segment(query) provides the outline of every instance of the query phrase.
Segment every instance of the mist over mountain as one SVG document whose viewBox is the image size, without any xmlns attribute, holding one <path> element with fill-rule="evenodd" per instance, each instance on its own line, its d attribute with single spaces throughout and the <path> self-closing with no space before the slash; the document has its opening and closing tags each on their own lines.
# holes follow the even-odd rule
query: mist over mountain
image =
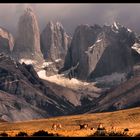
<svg viewBox="0 0 140 140">
<path fill-rule="evenodd" d="M 41 32 L 45 27 L 46 25 L 50 20 L 57 21 L 61 22 L 65 29 L 67 33 L 72 35 L 76 27 L 81 24 L 87 24 L 92 25 L 96 24 L 103 25 L 104 23 L 109 24 L 113 22 L 113 21 L 117 21 L 131 29 L 137 31 L 139 34 L 140 30 L 139 25 L 140 25 L 140 21 L 138 20 L 140 17 L 139 13 L 140 9 L 140 4 L 98 4 L 71 4 L 65 4 L 67 3 L 61 4 L 46 3 L 42 4 L 27 4 L 25 3 L 21 4 L 17 3 L 9 4 L 0 4 L 0 18 L 3 20 L 0 20 L 0 25 L 5 28 L 9 30 L 13 35 L 16 35 L 16 29 L 18 22 L 19 17 L 23 14 L 24 9 L 28 7 L 28 6 L 32 6 L 38 19 L 40 30 Z"/>
</svg>

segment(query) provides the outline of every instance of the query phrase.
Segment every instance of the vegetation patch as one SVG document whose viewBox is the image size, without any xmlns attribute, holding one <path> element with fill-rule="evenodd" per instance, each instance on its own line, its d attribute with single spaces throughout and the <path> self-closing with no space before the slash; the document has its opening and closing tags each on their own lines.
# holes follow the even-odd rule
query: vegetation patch
<svg viewBox="0 0 140 140">
<path fill-rule="evenodd" d="M 15 136 L 27 136 L 29 135 L 25 132 L 20 132 Z"/>
<path fill-rule="evenodd" d="M 50 134 L 46 131 L 42 130 L 38 130 L 40 131 L 34 132 L 32 136 L 59 136 L 56 134 L 51 134 L 53 133 Z"/>
<path fill-rule="evenodd" d="M 8 134 L 5 132 L 1 133 L 0 132 L 0 136 L 4 137 L 8 137 Z"/>
</svg>

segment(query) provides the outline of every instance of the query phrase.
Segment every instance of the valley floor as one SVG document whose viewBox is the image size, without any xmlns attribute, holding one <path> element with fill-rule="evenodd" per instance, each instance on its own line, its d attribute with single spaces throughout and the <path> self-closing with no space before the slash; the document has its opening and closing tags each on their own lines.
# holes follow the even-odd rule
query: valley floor
<svg viewBox="0 0 140 140">
<path fill-rule="evenodd" d="M 131 136 L 135 136 L 136 134 L 140 133 L 140 107 L 139 107 L 131 109 L 123 110 L 122 110 L 114 112 L 101 113 L 87 114 L 70 116 L 54 117 L 52 118 L 35 120 L 23 122 L 16 122 L 12 123 L 2 122 L 0 124 L 0 133 L 3 132 L 5 132 L 9 134 L 9 136 L 15 136 L 18 132 L 23 131 L 31 135 L 35 132 L 39 130 L 44 130 L 48 132 L 49 133 L 58 134 L 62 136 L 88 136 L 92 134 L 93 134 L 94 131 L 89 129 L 92 127 L 98 128 L 97 127 L 97 125 L 102 122 L 107 131 L 109 131 L 113 125 L 115 127 L 116 131 L 122 131 L 126 128 L 128 128 Z M 62 124 L 62 128 L 58 130 L 52 130 L 52 124 L 55 123 L 60 123 Z M 90 126 L 89 127 L 87 130 L 80 130 L 79 124 L 83 124 L 86 123 Z"/>
</svg>

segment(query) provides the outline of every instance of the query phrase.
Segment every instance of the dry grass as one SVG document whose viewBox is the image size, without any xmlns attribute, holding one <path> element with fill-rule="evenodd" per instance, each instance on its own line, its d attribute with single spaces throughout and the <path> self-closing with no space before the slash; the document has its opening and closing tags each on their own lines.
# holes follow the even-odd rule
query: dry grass
<svg viewBox="0 0 140 140">
<path fill-rule="evenodd" d="M 122 131 L 126 128 L 130 129 L 129 130 L 128 134 L 131 136 L 135 136 L 136 134 L 140 133 L 140 107 L 132 109 L 117 111 L 115 112 L 101 113 L 87 114 L 81 115 L 67 116 L 57 117 L 45 119 L 34 120 L 25 122 L 19 122 L 11 123 L 1 122 L 0 127 L 0 133 L 4 132 L 8 133 L 9 136 L 16 136 L 20 131 L 25 132 L 29 135 L 31 135 L 35 132 L 41 130 L 47 131 L 49 133 L 58 134 L 62 136 L 88 136 L 93 134 L 96 130 L 97 126 L 99 123 L 103 123 L 104 126 L 108 132 L 111 131 L 112 131 L 111 128 L 112 126 L 116 127 L 114 128 L 116 132 L 124 132 Z M 62 129 L 54 130 L 51 129 L 53 123 L 61 123 L 62 125 Z M 89 129 L 85 130 L 80 130 L 79 124 L 83 123 L 81 124 L 85 123 L 89 124 Z M 95 127 L 95 130 L 90 130 L 91 127 Z"/>
</svg>

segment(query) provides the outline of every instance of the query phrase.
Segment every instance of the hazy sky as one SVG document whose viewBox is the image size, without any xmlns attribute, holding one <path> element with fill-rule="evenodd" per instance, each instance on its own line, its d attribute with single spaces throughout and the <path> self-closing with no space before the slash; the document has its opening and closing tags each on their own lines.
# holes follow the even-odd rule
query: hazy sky
<svg viewBox="0 0 140 140">
<path fill-rule="evenodd" d="M 92 25 L 97 24 L 101 25 L 106 24 L 110 24 L 114 21 L 117 21 L 133 30 L 138 32 L 139 34 L 140 32 L 140 4 L 132 4 L 134 3 L 127 4 L 121 3 L 123 4 L 98 4 L 92 3 L 94 4 L 77 3 L 71 4 L 73 3 L 67 4 L 61 4 L 57 3 L 53 4 L 48 3 L 40 4 L 39 3 L 35 4 L 18 4 L 12 3 L 14 4 L 0 4 L 0 26 L 4 27 L 14 34 L 16 33 L 18 20 L 20 15 L 22 15 L 24 9 L 29 5 L 33 8 L 37 16 L 39 24 L 40 30 L 41 31 L 42 31 L 47 23 L 51 20 L 56 21 L 60 21 L 64 27 L 68 34 L 72 34 L 77 26 L 80 24 L 87 24 Z"/>
</svg>

